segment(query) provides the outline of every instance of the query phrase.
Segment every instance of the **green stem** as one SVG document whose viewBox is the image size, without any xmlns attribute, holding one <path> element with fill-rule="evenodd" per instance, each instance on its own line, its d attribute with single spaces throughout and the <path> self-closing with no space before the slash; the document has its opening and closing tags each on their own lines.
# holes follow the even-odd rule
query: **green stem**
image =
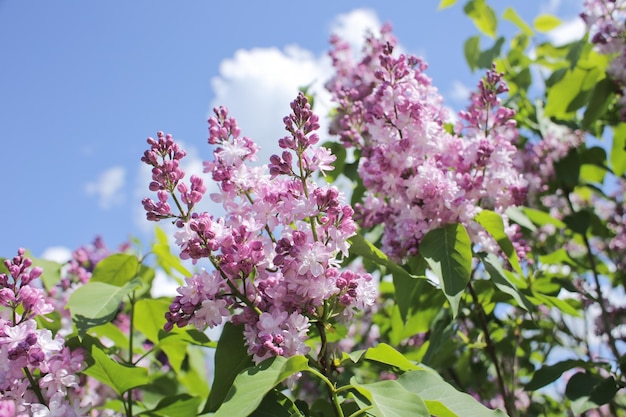
<svg viewBox="0 0 626 417">
<path fill-rule="evenodd" d="M 608 316 L 608 311 L 605 303 L 605 299 L 601 287 L 596 263 L 589 240 L 586 233 L 581 233 L 587 252 L 587 256 L 591 270 L 597 295 L 597 302 L 601 311 L 601 319 L 609 340 L 609 347 L 615 358 L 618 361 L 621 356 L 617 347 L 617 343 L 612 333 L 612 326 Z M 569 191 L 565 190 L 567 203 L 572 213 L 576 212 L 570 198 L 570 194 Z"/>
<path fill-rule="evenodd" d="M 343 388 L 336 389 L 335 385 L 331 382 L 329 378 L 321 372 L 311 366 L 307 371 L 315 375 L 321 379 L 326 385 L 330 396 L 332 400 L 334 410 L 337 417 L 344 417 L 343 411 L 340 404 L 337 394 Z"/>
<path fill-rule="evenodd" d="M 134 345 L 133 341 L 134 325 L 134 313 L 135 297 L 135 293 L 133 290 L 129 296 L 130 303 L 129 322 L 129 342 L 128 363 L 131 364 L 133 363 L 133 355 Z M 126 411 L 127 417 L 132 417 L 133 415 L 132 411 L 133 401 L 133 391 L 131 388 L 127 393 L 126 403 L 127 401 Z"/>
<path fill-rule="evenodd" d="M 498 387 L 503 398 L 506 411 L 509 416 L 513 417 L 517 415 L 516 410 L 505 384 L 504 378 L 497 355 L 494 343 L 491 338 L 485 313 L 480 303 L 477 295 L 470 281 L 468 285 L 469 290 L 477 309 L 480 324 L 484 332 L 486 345 L 485 349 L 490 357 L 495 367 Z"/>
<path fill-rule="evenodd" d="M 47 404 L 39 387 L 31 373 L 27 367 L 24 367 L 23 370 L 29 381 L 31 386 L 31 388 L 35 393 L 40 403 L 44 405 L 48 405 Z"/>
</svg>

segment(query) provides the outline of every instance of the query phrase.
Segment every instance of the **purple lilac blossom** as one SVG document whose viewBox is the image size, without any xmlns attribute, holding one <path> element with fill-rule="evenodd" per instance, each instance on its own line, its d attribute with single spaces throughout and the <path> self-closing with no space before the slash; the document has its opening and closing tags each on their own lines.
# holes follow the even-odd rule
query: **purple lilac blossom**
<svg viewBox="0 0 626 417">
<path fill-rule="evenodd" d="M 443 105 L 443 99 L 426 74 L 426 63 L 415 56 L 393 53 L 397 43 L 389 25 L 384 25 L 378 38 L 370 33 L 366 38 L 362 56 L 357 62 L 348 44 L 335 36 L 331 40 L 333 48 L 330 54 L 337 74 L 326 85 L 339 107 L 330 129 L 347 146 L 353 146 L 362 151 L 358 170 L 366 190 L 361 204 L 356 206 L 359 222 L 368 228 L 381 224 L 385 226 L 382 242 L 383 250 L 397 260 L 418 254 L 421 238 L 431 230 L 452 223 L 463 223 L 475 243 L 487 251 L 498 252 L 498 246 L 473 219 L 484 208 L 493 210 L 503 217 L 507 234 L 518 248 L 518 254 L 523 256 L 525 245 L 518 240 L 519 226 L 509 223 L 504 213 L 507 208 L 524 203 L 527 183 L 513 164 L 518 134 L 513 110 L 501 106 L 498 96 L 508 90 L 500 75 L 492 69 L 481 82 L 478 91 L 471 95 L 471 103 L 467 111 L 460 112 L 456 124 Z"/>
<path fill-rule="evenodd" d="M 249 352 L 257 363 L 271 356 L 290 356 L 309 353 L 310 347 L 305 344 L 311 324 L 333 317 L 346 320 L 354 313 L 350 310 L 364 309 L 374 303 L 377 292 L 369 274 L 340 270 L 340 263 L 348 253 L 349 245 L 348 238 L 356 233 L 357 227 L 352 218 L 354 211 L 335 187 L 318 185 L 313 179 L 315 175 L 331 170 L 335 158 L 327 149 L 317 146 L 319 123 L 305 95 L 301 93 L 291 104 L 292 113 L 283 119 L 287 135 L 279 140 L 280 155 L 272 155 L 269 165 L 253 166 L 259 148 L 250 138 L 242 136 L 236 122 L 224 107 L 214 108 L 214 115 L 209 120 L 209 144 L 214 145 L 213 160 L 204 163 L 204 171 L 218 184 L 219 192 L 210 195 L 213 201 L 222 205 L 227 214 L 217 218 L 208 213 L 188 211 L 175 216 L 169 209 L 158 213 L 157 203 L 144 203 L 150 221 L 173 217 L 179 229 L 174 236 L 181 250 L 180 257 L 194 261 L 208 260 L 215 268 L 211 271 L 203 270 L 186 279 L 166 314 L 166 330 L 191 324 L 201 329 L 216 326 L 227 321 L 244 325 L 244 334 Z M 155 167 L 163 167 L 170 156 L 163 149 L 173 149 L 176 145 L 160 133 L 159 142 L 149 139 L 152 150 L 146 152 L 143 161 Z M 164 190 L 175 200 L 174 187 L 156 179 L 150 189 L 159 193 L 160 207 L 170 207 L 163 195 Z M 185 174 L 177 167 L 175 178 L 179 181 Z"/>
</svg>

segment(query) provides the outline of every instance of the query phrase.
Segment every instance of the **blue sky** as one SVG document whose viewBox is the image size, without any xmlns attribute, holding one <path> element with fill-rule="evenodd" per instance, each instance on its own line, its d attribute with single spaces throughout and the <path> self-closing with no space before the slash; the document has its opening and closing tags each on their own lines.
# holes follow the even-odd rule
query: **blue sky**
<svg viewBox="0 0 626 417">
<path fill-rule="evenodd" d="M 0 257 L 13 256 L 19 246 L 29 249 L 37 257 L 54 247 L 76 248 L 101 235 L 111 248 L 134 236 L 149 244 L 152 224 L 144 220 L 140 198 L 148 195 L 149 175 L 140 162 L 147 138 L 162 130 L 183 141 L 190 154 L 189 171 L 197 170 L 201 160 L 211 159 L 211 150 L 207 144 L 207 117 L 213 107 L 224 103 L 239 120 L 244 134 L 260 142 L 266 157 L 271 155 L 275 141 L 282 136 L 282 119 L 299 86 L 315 81 L 318 88 L 328 74 L 327 50 L 330 33 L 337 30 L 358 41 L 365 26 L 391 22 L 404 50 L 424 57 L 429 64 L 428 73 L 451 107 L 463 107 L 462 97 L 477 81 L 466 66 L 462 53 L 463 40 L 477 32 L 462 12 L 462 4 L 437 12 L 438 1 L 330 1 L 308 2 L 282 1 L 229 1 L 215 2 L 192 0 L 182 2 L 148 1 L 73 1 L 63 0 L 36 2 L 0 0 L 0 125 L 3 143 L 1 216 L 3 220 Z M 568 21 L 576 18 L 581 2 L 576 0 L 538 2 L 493 0 L 499 12 L 512 5 L 527 21 L 542 11 L 553 13 Z M 511 24 L 503 24 L 503 30 L 511 29 Z"/>
</svg>

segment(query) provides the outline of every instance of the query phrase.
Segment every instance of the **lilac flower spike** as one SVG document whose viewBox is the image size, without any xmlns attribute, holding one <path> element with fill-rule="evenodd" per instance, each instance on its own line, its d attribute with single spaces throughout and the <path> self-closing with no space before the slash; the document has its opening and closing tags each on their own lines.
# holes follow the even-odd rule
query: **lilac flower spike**
<svg viewBox="0 0 626 417">
<path fill-rule="evenodd" d="M 216 326 L 226 321 L 243 324 L 248 351 L 257 363 L 271 356 L 290 356 L 309 353 L 310 347 L 305 343 L 312 323 L 326 322 L 329 318 L 348 319 L 355 310 L 373 306 L 377 294 L 370 275 L 353 272 L 339 271 L 339 265 L 348 252 L 349 238 L 355 234 L 357 227 L 352 218 L 355 210 L 343 202 L 343 197 L 335 187 L 318 185 L 313 179 L 316 173 L 331 170 L 334 157 L 329 150 L 317 146 L 319 122 L 304 94 L 300 93 L 291 104 L 291 113 L 283 119 L 288 135 L 277 141 L 282 153 L 271 156 L 269 165 L 252 166 L 259 148 L 250 138 L 242 137 L 236 121 L 224 107 L 216 108 L 209 122 L 209 144 L 214 145 L 213 160 L 204 163 L 204 171 L 218 184 L 219 192 L 211 195 L 212 200 L 223 205 L 226 215 L 217 218 L 205 212 L 188 212 L 170 216 L 177 218 L 179 229 L 174 236 L 180 248 L 180 258 L 199 262 L 208 260 L 213 268 L 193 275 L 180 287 L 166 315 L 165 330 L 190 324 L 200 329 Z M 169 188 L 167 198 L 160 200 L 163 206 L 173 199 L 175 189 Z M 144 162 L 154 164 L 155 158 L 146 157 Z M 155 212 L 154 219 L 159 220 L 166 217 Z"/>
</svg>

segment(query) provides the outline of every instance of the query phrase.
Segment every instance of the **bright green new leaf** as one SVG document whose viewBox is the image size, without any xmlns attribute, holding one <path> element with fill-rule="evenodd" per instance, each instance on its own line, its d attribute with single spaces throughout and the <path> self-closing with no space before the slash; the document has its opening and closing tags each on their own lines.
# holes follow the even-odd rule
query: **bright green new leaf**
<svg viewBox="0 0 626 417">
<path fill-rule="evenodd" d="M 247 369 L 238 374 L 232 386 L 222 404 L 213 416 L 216 417 L 248 417 L 259 405 L 267 393 L 287 378 L 300 372 L 309 369 L 308 360 L 305 356 L 295 356 L 288 358 L 279 356 L 268 359 L 256 366 Z"/>
<path fill-rule="evenodd" d="M 534 35 L 534 31 L 517 13 L 512 7 L 508 7 L 504 12 L 502 18 L 509 21 L 516 25 L 526 36 L 531 37 Z"/>
<path fill-rule="evenodd" d="M 366 384 L 357 384 L 354 379 L 350 382 L 360 394 L 367 399 L 367 402 L 357 398 L 360 408 L 369 408 L 368 413 L 378 417 L 404 417 L 408 416 L 415 417 L 430 417 L 430 413 L 426 405 L 419 395 L 408 391 L 397 381 L 389 380 Z"/>
<path fill-rule="evenodd" d="M 100 282 L 120 287 L 125 285 L 137 275 L 139 264 L 137 257 L 129 254 L 118 253 L 108 256 L 97 263 L 92 276 L 89 282 Z"/>
<path fill-rule="evenodd" d="M 425 370 L 416 370 L 405 373 L 398 378 L 398 382 L 408 391 L 419 395 L 426 403 L 429 409 L 430 414 L 440 417 L 504 417 L 506 416 L 501 410 L 492 410 L 484 406 L 471 396 L 457 390 L 451 385 L 442 379 L 438 374 L 433 371 Z"/>
<path fill-rule="evenodd" d="M 119 396 L 129 390 L 149 383 L 147 369 L 142 367 L 126 366 L 119 363 L 110 358 L 106 353 L 94 345 L 91 346 L 91 356 L 95 362 L 83 372 L 88 375 L 113 388 Z"/>
<path fill-rule="evenodd" d="M 440 0 L 439 7 L 438 5 L 438 10 L 441 10 L 450 7 L 456 3 L 458 1 L 456 0 Z"/>
<path fill-rule="evenodd" d="M 613 135 L 612 146 L 610 156 L 610 163 L 613 171 L 616 176 L 620 176 L 626 173 L 626 123 L 622 123 L 613 128 Z"/>
<path fill-rule="evenodd" d="M 477 28 L 486 35 L 491 37 L 495 37 L 497 28 L 497 18 L 493 9 L 487 4 L 485 0 L 469 0 L 464 7 L 464 11 L 468 17 L 472 20 Z"/>
<path fill-rule="evenodd" d="M 183 265 L 180 258 L 172 254 L 168 241 L 167 235 L 160 227 L 155 227 L 155 232 L 156 242 L 152 245 L 152 250 L 157 256 L 157 264 L 171 277 L 173 271 L 177 271 L 185 277 L 188 277 L 192 275 Z"/>
<path fill-rule="evenodd" d="M 412 362 L 390 345 L 384 343 L 380 343 L 375 347 L 368 348 L 363 357 L 368 360 L 381 363 L 395 367 L 403 371 L 421 369 L 421 367 Z"/>
<path fill-rule="evenodd" d="M 505 212 L 509 219 L 513 221 L 523 227 L 533 232 L 537 230 L 535 226 L 526 214 L 522 210 L 522 208 L 515 206 L 510 206 Z"/>
<path fill-rule="evenodd" d="M 477 35 L 469 38 L 465 41 L 464 46 L 464 55 L 469 67 L 471 71 L 475 71 L 478 67 L 478 62 L 481 55 L 480 46 L 480 36 Z"/>
<path fill-rule="evenodd" d="M 536 30 L 543 33 L 548 32 L 554 29 L 560 25 L 562 21 L 555 16 L 547 14 L 543 14 L 536 17 L 533 23 Z"/>
<path fill-rule="evenodd" d="M 490 210 L 483 210 L 475 217 L 475 221 L 479 223 L 496 241 L 503 252 L 506 256 L 514 270 L 522 275 L 522 272 L 517 253 L 511 241 L 505 232 L 504 223 L 500 215 Z"/>
<path fill-rule="evenodd" d="M 41 267 L 43 270 L 41 277 L 44 286 L 48 291 L 52 289 L 55 285 L 59 283 L 61 279 L 61 271 L 62 265 L 56 262 L 44 259 L 30 257 L 33 263 L 32 266 L 35 267 Z"/>
<path fill-rule="evenodd" d="M 541 227 L 547 224 L 551 224 L 558 228 L 563 228 L 567 225 L 560 220 L 553 217 L 549 214 L 545 212 L 535 209 L 524 207 L 522 210 L 523 212 L 530 221 L 536 225 Z"/>
<path fill-rule="evenodd" d="M 205 406 L 204 412 L 216 411 L 223 402 L 235 379 L 238 374 L 245 369 L 253 366 L 252 358 L 247 352 L 247 348 L 244 342 L 243 331 L 243 325 L 236 326 L 229 322 L 225 324 L 218 343 L 215 354 L 215 375 L 208 400 Z"/>
<path fill-rule="evenodd" d="M 450 224 L 443 227 L 432 230 L 425 235 L 420 244 L 420 254 L 424 257 L 434 274 L 438 277 L 444 293 L 451 306 L 454 316 L 456 316 L 462 294 L 470 279 L 472 257 L 471 242 L 468 234 L 464 226 L 460 224 Z"/>
<path fill-rule="evenodd" d="M 101 282 L 89 282 L 75 290 L 71 295 L 68 301 L 68 306 L 71 312 L 72 320 L 80 335 L 84 335 L 89 328 L 107 323 L 114 318 L 126 296 L 135 289 L 141 286 L 142 282 L 139 278 L 135 278 L 122 287 Z"/>
</svg>

